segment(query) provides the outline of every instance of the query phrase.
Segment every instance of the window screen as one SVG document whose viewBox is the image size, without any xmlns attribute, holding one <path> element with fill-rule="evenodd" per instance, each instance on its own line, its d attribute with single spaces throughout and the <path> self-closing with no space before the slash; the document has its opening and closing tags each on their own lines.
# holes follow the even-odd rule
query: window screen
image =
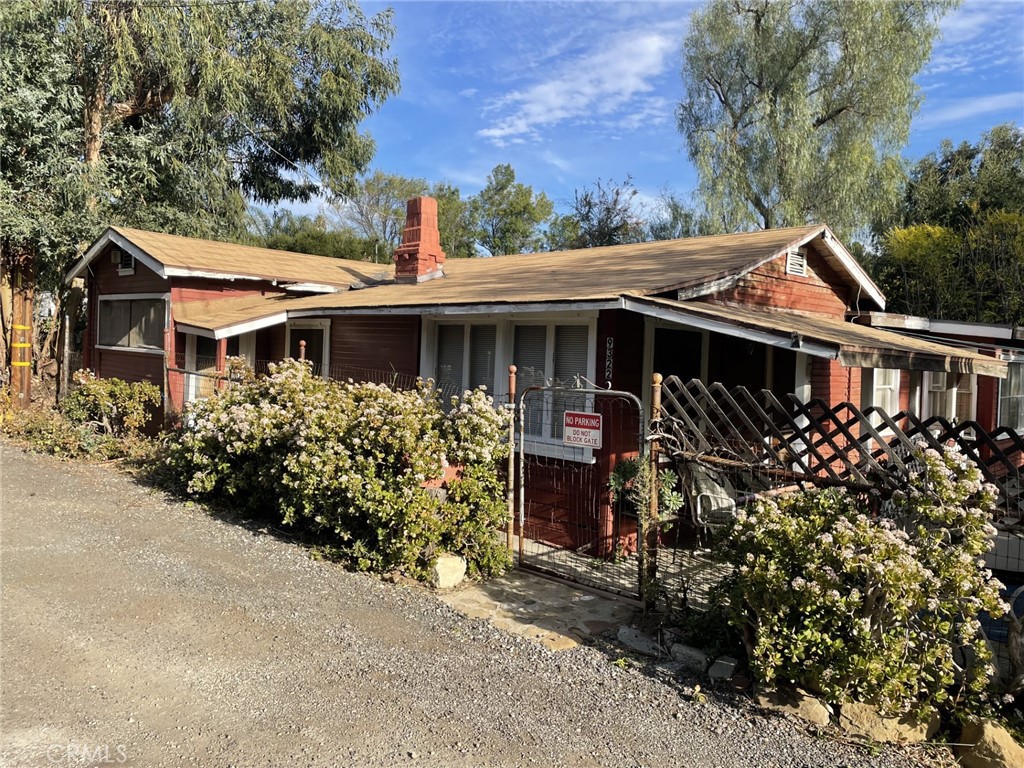
<svg viewBox="0 0 1024 768">
<path fill-rule="evenodd" d="M 162 299 L 132 299 L 134 300 L 99 301 L 99 344 L 106 346 L 157 349 L 163 348 L 163 342 L 165 303 Z"/>
</svg>

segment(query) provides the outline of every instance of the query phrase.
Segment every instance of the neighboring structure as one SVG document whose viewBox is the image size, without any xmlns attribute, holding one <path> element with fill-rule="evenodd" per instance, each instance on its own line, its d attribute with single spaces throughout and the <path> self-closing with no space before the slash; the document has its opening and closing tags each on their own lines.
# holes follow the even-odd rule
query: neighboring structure
<svg viewBox="0 0 1024 768">
<path fill-rule="evenodd" d="M 1003 426 L 1024 435 L 1024 328 L 1019 326 L 939 320 L 880 312 L 853 313 L 849 319 L 855 323 L 900 333 L 910 338 L 922 339 L 993 357 L 1007 363 L 1007 376 L 1001 379 L 965 371 L 952 372 L 892 371 L 876 372 L 876 379 L 886 385 L 891 393 L 893 411 L 909 410 L 923 417 L 940 416 L 955 422 L 975 421 L 990 433 Z"/>
<path fill-rule="evenodd" d="M 378 275 L 379 266 L 122 229 L 109 229 L 70 274 L 90 273 L 87 362 L 99 375 L 165 381 L 168 410 L 175 411 L 198 392 L 179 371 L 223 370 L 225 356 L 241 354 L 259 370 L 266 362 L 298 355 L 298 341 L 306 341 L 306 357 L 327 376 L 411 384 L 418 377 L 433 378 L 442 391 L 455 391 L 484 385 L 501 397 L 507 390 L 507 366 L 517 364 L 519 391 L 536 384 L 585 382 L 634 393 L 647 401 L 652 372 L 821 399 L 893 407 L 906 380 L 971 380 L 977 392 L 995 393 L 1008 365 L 994 349 L 967 350 L 848 321 L 849 312 L 869 317 L 884 310 L 884 296 L 864 271 L 825 225 L 558 252 L 446 261 L 439 245 L 435 201 L 421 197 L 410 202 L 406 229 L 394 268 Z M 571 462 L 596 463 L 603 479 L 635 446 L 607 444 L 600 450 L 565 447 L 561 441 L 559 413 L 527 425 L 530 452 Z"/>
</svg>

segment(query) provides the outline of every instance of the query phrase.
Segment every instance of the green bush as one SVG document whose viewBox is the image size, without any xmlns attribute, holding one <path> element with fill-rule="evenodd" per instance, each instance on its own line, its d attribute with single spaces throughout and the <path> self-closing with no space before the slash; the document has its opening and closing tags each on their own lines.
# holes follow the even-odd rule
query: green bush
<svg viewBox="0 0 1024 768">
<path fill-rule="evenodd" d="M 118 379 L 97 379 L 90 371 L 78 371 L 73 376 L 78 389 L 67 396 L 57 410 L 47 407 L 34 406 L 24 410 L 12 410 L 8 404 L 0 403 L 0 426 L 6 435 L 26 442 L 34 450 L 67 459 L 88 458 L 101 460 L 126 457 L 139 458 L 148 452 L 151 443 L 139 432 L 150 420 L 153 406 L 160 403 L 160 390 L 149 383 L 127 383 Z"/>
<path fill-rule="evenodd" d="M 98 379 L 90 370 L 79 370 L 73 374 L 73 380 L 77 387 L 60 403 L 60 411 L 73 423 L 93 426 L 100 433 L 120 438 L 139 433 L 145 428 L 151 419 L 155 408 L 161 404 L 161 393 L 158 387 L 148 382 L 128 382 L 115 378 Z"/>
<path fill-rule="evenodd" d="M 397 569 L 421 577 L 439 551 L 449 551 L 466 557 L 472 570 L 485 575 L 501 571 L 509 562 L 498 527 L 506 519 L 497 467 L 509 448 L 504 440 L 508 417 L 481 391 L 466 393 L 446 415 L 430 387 L 395 392 L 382 385 L 333 382 L 312 375 L 307 364 L 290 360 L 271 367 L 271 374 L 245 382 L 212 398 L 192 404 L 183 416 L 183 426 L 168 442 L 168 464 L 190 493 L 202 498 L 224 501 L 251 513 L 273 514 L 286 524 L 306 524 L 323 535 L 328 550 L 361 570 L 385 572 Z M 423 486 L 427 481 L 440 479 L 448 462 L 462 466 L 461 477 L 449 483 L 446 497 Z"/>
<path fill-rule="evenodd" d="M 765 684 L 792 683 L 823 694 L 833 704 L 855 699 L 873 703 L 892 715 L 931 705 L 947 710 L 977 711 L 985 707 L 992 668 L 990 651 L 980 631 L 979 611 L 1000 615 L 1006 609 L 999 596 L 1000 583 L 985 569 L 983 557 L 996 530 L 989 523 L 995 490 L 983 483 L 979 469 L 953 448 L 941 453 L 921 447 L 914 456 L 920 468 L 892 501 L 892 518 L 867 515 L 861 502 L 841 489 L 806 491 L 756 502 L 751 510 L 739 513 L 724 545 L 727 558 L 737 569 L 727 587 L 731 622 L 743 632 L 753 673 Z"/>
</svg>

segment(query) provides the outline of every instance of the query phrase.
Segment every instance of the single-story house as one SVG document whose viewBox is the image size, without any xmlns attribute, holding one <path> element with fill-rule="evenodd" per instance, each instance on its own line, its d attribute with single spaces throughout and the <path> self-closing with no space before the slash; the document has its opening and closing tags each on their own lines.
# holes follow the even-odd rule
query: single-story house
<svg viewBox="0 0 1024 768">
<path fill-rule="evenodd" d="M 410 200 L 405 232 L 393 266 L 330 259 L 119 228 L 107 229 L 69 274 L 87 275 L 89 318 L 84 360 L 98 375 L 163 382 L 168 412 L 178 411 L 197 391 L 184 372 L 222 369 L 226 355 L 243 355 L 254 367 L 298 353 L 299 341 L 305 341 L 305 356 L 325 376 L 410 383 L 418 377 L 431 378 L 445 392 L 484 385 L 498 396 L 506 394 L 508 365 L 518 366 L 518 391 L 535 384 L 584 382 L 634 393 L 647 403 L 652 372 L 827 400 L 896 406 L 909 381 L 939 381 L 974 382 L 974 392 L 1003 396 L 1007 364 L 993 348 L 965 349 L 849 320 L 885 311 L 885 299 L 878 287 L 827 226 L 819 225 L 567 251 L 445 261 L 440 245 L 434 199 Z M 556 415 L 527 423 L 528 450 L 550 458 L 593 463 L 603 479 L 637 445 L 611 441 L 594 450 L 562 445 L 560 418 Z"/>
</svg>

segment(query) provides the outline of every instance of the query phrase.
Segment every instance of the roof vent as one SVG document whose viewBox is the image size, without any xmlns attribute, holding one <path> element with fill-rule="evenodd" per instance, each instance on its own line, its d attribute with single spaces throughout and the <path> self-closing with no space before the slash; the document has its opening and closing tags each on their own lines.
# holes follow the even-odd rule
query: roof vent
<svg viewBox="0 0 1024 768">
<path fill-rule="evenodd" d="M 807 277 L 807 254 L 805 249 L 792 249 L 787 252 L 786 261 L 786 274 L 803 277 Z"/>
</svg>

